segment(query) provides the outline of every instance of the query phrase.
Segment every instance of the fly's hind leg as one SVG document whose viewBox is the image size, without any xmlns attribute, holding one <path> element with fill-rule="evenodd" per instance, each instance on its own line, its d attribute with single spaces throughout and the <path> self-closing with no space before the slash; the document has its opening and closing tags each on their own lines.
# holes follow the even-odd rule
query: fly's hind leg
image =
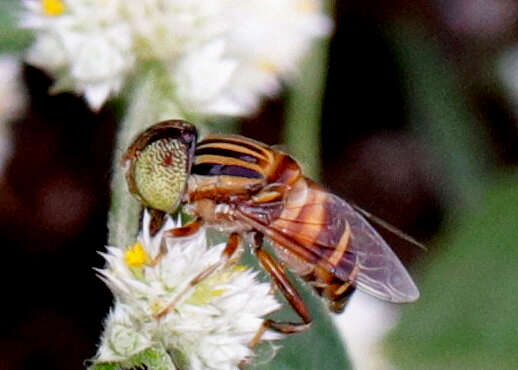
<svg viewBox="0 0 518 370">
<path fill-rule="evenodd" d="M 262 234 L 255 232 L 252 236 L 252 242 L 255 253 L 263 269 L 270 275 L 277 286 L 289 303 L 295 312 L 303 321 L 298 323 L 290 322 L 277 322 L 273 320 L 265 320 L 263 325 L 249 345 L 253 348 L 261 339 L 261 337 L 268 328 L 286 334 L 298 333 L 307 329 L 311 326 L 312 316 L 309 310 L 300 295 L 290 281 L 283 268 L 278 262 L 276 262 L 270 254 L 262 248 Z"/>
</svg>

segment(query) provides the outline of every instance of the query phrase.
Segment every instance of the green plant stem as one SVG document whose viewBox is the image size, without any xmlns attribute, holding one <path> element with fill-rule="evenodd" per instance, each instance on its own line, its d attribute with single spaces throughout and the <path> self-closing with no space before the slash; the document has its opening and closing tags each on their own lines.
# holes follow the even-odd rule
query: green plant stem
<svg viewBox="0 0 518 370">
<path fill-rule="evenodd" d="M 317 181 L 321 175 L 321 119 L 322 101 L 327 68 L 327 59 L 329 39 L 318 40 L 318 42 L 302 65 L 300 76 L 288 91 L 285 129 L 283 133 L 283 141 L 287 146 L 289 150 L 301 163 L 306 174 Z"/>
<path fill-rule="evenodd" d="M 112 202 L 110 210 L 108 223 L 109 235 L 108 241 L 111 246 L 125 247 L 134 242 L 138 232 L 139 217 L 141 208 L 139 202 L 128 192 L 124 175 L 121 165 L 121 156 L 136 135 L 151 125 L 161 120 L 175 118 L 181 118 L 182 114 L 178 111 L 172 102 L 172 87 L 167 83 L 168 79 L 164 77 L 164 71 L 156 65 L 149 65 L 139 75 L 129 98 L 128 108 L 119 128 L 114 156 L 112 184 L 111 186 Z"/>
<path fill-rule="evenodd" d="M 24 49 L 28 48 L 33 40 L 33 32 L 19 26 L 19 15 L 22 11 L 23 5 L 21 1 L 11 0 L 2 0 L 0 3 L 0 52 L 5 53 L 14 53 L 23 52 Z"/>
</svg>

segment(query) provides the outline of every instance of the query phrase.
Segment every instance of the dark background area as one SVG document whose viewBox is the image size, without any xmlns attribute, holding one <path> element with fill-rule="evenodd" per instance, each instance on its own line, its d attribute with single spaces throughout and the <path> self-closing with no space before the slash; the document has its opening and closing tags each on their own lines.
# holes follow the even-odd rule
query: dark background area
<svg viewBox="0 0 518 370">
<path fill-rule="evenodd" d="M 391 31 L 402 20 L 422 31 L 427 41 L 438 49 L 440 66 L 447 65 L 457 89 L 473 117 L 475 129 L 483 133 L 489 149 L 487 156 L 491 170 L 511 170 L 518 162 L 518 126 L 510 104 L 488 67 L 495 55 L 516 42 L 517 21 L 508 19 L 508 13 L 518 14 L 516 3 L 508 1 L 401 1 L 391 2 L 338 2 L 335 15 L 337 23 L 331 44 L 323 110 L 322 129 L 323 183 L 334 192 L 373 213 L 425 243 L 433 240 L 451 209 L 463 204 L 450 202 L 444 194 L 452 192 L 445 165 L 433 144 L 416 134 L 412 102 L 409 97 L 405 74 L 395 51 Z M 51 80 L 40 71 L 30 67 L 24 67 L 24 78 L 30 97 L 30 106 L 25 118 L 13 123 L 15 151 L 0 183 L 0 238 L 3 242 L 3 327 L 0 339 L 0 369 L 82 369 L 84 361 L 94 355 L 105 317 L 111 305 L 112 295 L 91 268 L 103 266 L 103 259 L 96 253 L 106 244 L 110 173 L 118 111 L 115 104 L 108 105 L 98 114 L 91 113 L 81 99 L 69 94 L 47 95 Z M 270 144 L 282 143 L 284 101 L 282 97 L 265 102 L 260 112 L 242 122 L 242 133 Z M 389 235 L 389 241 L 407 264 L 426 259 L 428 254 Z M 484 6 L 491 10 L 501 5 L 507 10 L 493 16 Z M 461 200 L 463 194 L 453 194 Z"/>
</svg>

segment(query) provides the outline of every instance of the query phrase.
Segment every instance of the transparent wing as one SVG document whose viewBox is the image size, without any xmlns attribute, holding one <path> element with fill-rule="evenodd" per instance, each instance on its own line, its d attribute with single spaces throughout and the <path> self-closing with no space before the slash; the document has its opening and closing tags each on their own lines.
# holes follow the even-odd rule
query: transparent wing
<svg viewBox="0 0 518 370">
<path fill-rule="evenodd" d="M 333 195 L 335 202 L 342 202 L 343 216 L 349 224 L 351 229 L 351 238 L 348 251 L 337 267 L 336 275 L 344 277 L 356 266 L 358 272 L 354 279 L 354 283 L 359 289 L 379 298 L 389 301 L 399 303 L 416 301 L 419 297 L 419 291 L 403 265 L 395 254 L 379 234 L 362 216 L 343 200 Z"/>
<path fill-rule="evenodd" d="M 309 263 L 314 264 L 326 269 L 343 281 L 352 281 L 357 288 L 381 299 L 398 303 L 415 301 L 419 296 L 418 290 L 405 268 L 391 249 L 378 233 L 361 215 L 342 199 L 326 191 L 321 186 L 304 179 L 293 188 L 282 202 L 278 202 L 256 205 L 248 203 L 238 207 L 242 220 L 265 234 L 282 246 L 289 252 Z M 339 246 L 344 234 L 350 232 L 345 249 Z"/>
</svg>

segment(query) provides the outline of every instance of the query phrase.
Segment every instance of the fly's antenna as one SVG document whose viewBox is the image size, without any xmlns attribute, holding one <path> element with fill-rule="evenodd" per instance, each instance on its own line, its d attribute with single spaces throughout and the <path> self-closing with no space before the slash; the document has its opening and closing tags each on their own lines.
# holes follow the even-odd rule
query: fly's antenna
<svg viewBox="0 0 518 370">
<path fill-rule="evenodd" d="M 428 251 L 428 248 L 423 244 L 412 237 L 386 221 L 376 216 L 356 205 L 352 203 L 352 207 L 366 218 L 376 224 L 382 227 L 395 235 L 408 242 L 425 251 Z"/>
</svg>

